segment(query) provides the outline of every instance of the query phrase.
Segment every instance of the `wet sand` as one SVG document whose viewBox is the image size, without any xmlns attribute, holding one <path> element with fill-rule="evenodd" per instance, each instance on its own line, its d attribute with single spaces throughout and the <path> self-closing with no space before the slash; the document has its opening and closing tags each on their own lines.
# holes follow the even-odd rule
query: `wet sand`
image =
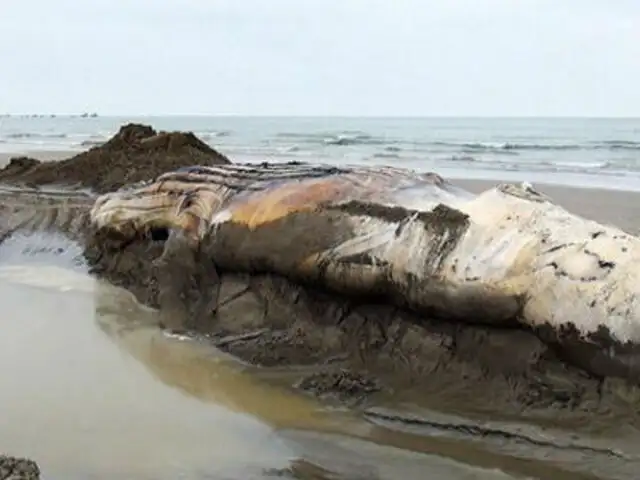
<svg viewBox="0 0 640 480">
<path fill-rule="evenodd" d="M 5 329 L 0 341 L 0 375 L 3 381 L 0 397 L 2 410 L 11 414 L 0 417 L 0 444 L 5 452 L 22 452 L 38 460 L 41 470 L 54 478 L 177 478 L 197 472 L 227 475 L 231 472 L 255 474 L 265 467 L 283 468 L 292 452 L 273 435 L 272 428 L 260 420 L 213 403 L 207 404 L 165 386 L 151 375 L 136 361 L 110 342 L 96 327 L 90 280 L 71 277 L 65 280 L 61 270 L 3 270 L 0 274 L 0 291 L 5 307 Z M 256 398 L 256 391 L 243 392 L 241 382 L 231 375 L 231 385 L 224 385 L 230 374 L 223 366 L 211 374 L 221 376 L 219 390 L 234 392 L 241 397 Z M 16 284 L 19 274 L 25 282 L 34 277 L 40 285 L 47 276 L 67 291 Z M 74 334 L 63 334 L 60 325 Z"/>
</svg>

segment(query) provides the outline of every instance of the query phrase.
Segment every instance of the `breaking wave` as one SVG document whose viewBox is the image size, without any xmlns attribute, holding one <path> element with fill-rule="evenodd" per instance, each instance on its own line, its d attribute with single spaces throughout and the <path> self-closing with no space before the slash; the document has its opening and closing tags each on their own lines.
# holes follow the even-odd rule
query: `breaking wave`
<svg viewBox="0 0 640 480">
<path fill-rule="evenodd" d="M 444 142 L 438 141 L 431 143 L 435 146 L 466 149 L 480 151 L 494 151 L 498 150 L 513 151 L 543 151 L 554 150 L 558 151 L 579 150 L 640 150 L 640 142 L 630 141 L 609 140 L 603 141 L 579 143 L 545 143 L 491 142 Z"/>
<path fill-rule="evenodd" d="M 10 139 L 39 139 L 37 138 L 46 139 L 58 139 L 67 138 L 69 135 L 62 133 L 39 133 L 21 132 L 16 133 L 9 133 L 4 135 L 5 138 Z"/>
<path fill-rule="evenodd" d="M 376 136 L 360 131 L 350 131 L 306 133 L 286 132 L 276 134 L 276 138 L 282 140 L 291 140 L 306 144 L 329 145 L 338 146 L 377 145 L 384 145 L 397 142 L 396 140 Z"/>
</svg>

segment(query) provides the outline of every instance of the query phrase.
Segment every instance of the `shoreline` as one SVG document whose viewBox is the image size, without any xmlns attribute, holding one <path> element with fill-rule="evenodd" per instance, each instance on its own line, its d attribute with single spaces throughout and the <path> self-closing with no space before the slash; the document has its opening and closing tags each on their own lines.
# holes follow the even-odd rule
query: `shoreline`
<svg viewBox="0 0 640 480">
<path fill-rule="evenodd" d="M 543 176 L 554 177 L 553 172 L 509 172 L 517 175 L 498 175 L 492 176 L 490 170 L 471 170 L 461 176 L 462 170 L 445 168 L 429 169 L 416 168 L 416 164 L 412 162 L 407 164 L 398 164 L 399 167 L 427 172 L 432 171 L 451 182 L 466 185 L 476 194 L 479 187 L 486 189 L 501 183 L 517 183 L 529 182 L 536 188 L 542 190 L 555 190 L 559 189 L 586 190 L 593 192 L 609 192 L 640 193 L 640 177 L 636 185 L 632 185 L 627 176 L 604 176 L 588 174 L 572 174 L 569 178 L 573 177 L 575 181 L 560 182 L 542 178 Z M 11 158 L 20 157 L 34 158 L 43 162 L 58 161 L 86 152 L 89 148 L 75 150 L 65 149 L 58 150 L 54 149 L 32 150 L 28 149 L 10 152 L 0 150 L 0 168 L 6 166 Z M 292 161 L 312 162 L 326 163 L 321 159 L 308 158 L 302 160 L 291 157 L 282 158 L 274 157 L 257 157 L 237 156 L 229 155 L 230 160 L 235 163 L 260 163 L 265 161 L 276 163 Z M 376 162 L 377 165 L 393 165 L 393 162 Z M 588 183 L 579 180 L 586 177 L 590 177 Z M 596 179 L 606 178 L 611 181 L 600 182 Z M 371 164 L 368 162 L 354 162 L 358 164 Z M 340 165 L 339 163 L 328 161 L 327 163 Z M 211 148 L 219 149 L 215 145 Z"/>
</svg>

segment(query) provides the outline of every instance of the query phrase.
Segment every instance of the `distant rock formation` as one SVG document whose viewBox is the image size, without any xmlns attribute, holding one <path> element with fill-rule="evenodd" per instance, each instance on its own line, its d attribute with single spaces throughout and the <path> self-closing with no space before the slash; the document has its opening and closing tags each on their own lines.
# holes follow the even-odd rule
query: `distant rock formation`
<svg viewBox="0 0 640 480">
<path fill-rule="evenodd" d="M 150 179 L 162 173 L 186 166 L 195 165 L 215 165 L 232 163 L 229 159 L 204 143 L 191 132 L 156 132 L 152 127 L 138 124 L 128 124 L 121 127 L 118 133 L 104 144 L 59 162 L 42 162 L 26 157 L 13 158 L 7 166 L 0 171 L 0 182 L 8 182 L 34 185 L 55 184 L 76 185 L 89 188 L 100 193 L 116 189 L 129 183 Z"/>
</svg>

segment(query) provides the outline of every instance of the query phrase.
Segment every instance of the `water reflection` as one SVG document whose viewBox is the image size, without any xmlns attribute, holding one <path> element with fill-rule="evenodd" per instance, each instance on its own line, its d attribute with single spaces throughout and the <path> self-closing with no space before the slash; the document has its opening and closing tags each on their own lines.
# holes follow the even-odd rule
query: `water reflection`
<svg viewBox="0 0 640 480">
<path fill-rule="evenodd" d="M 158 317 L 155 311 L 143 307 L 127 292 L 102 284 L 94 293 L 96 308 L 96 324 L 118 345 L 142 363 L 153 375 L 166 384 L 200 400 L 217 404 L 234 411 L 251 415 L 277 428 L 305 427 L 317 430 L 329 429 L 333 430 L 339 425 L 359 430 L 361 434 L 366 434 L 371 427 L 324 411 L 318 403 L 310 399 L 270 385 L 243 371 L 241 365 L 210 345 L 196 340 L 167 335 L 157 328 Z"/>
<path fill-rule="evenodd" d="M 223 407 L 224 403 L 204 402 L 167 385 L 150 375 L 144 363 L 133 358 L 129 352 L 136 345 L 155 345 L 151 328 L 126 337 L 134 343 L 118 343 L 116 347 L 92 321 L 96 314 L 93 294 L 98 287 L 88 276 L 53 268 L 36 266 L 22 267 L 0 267 L 0 298 L 3 304 L 3 333 L 0 337 L 0 411 L 0 451 L 33 457 L 52 478 L 200 478 L 205 472 L 223 478 L 260 478 L 264 468 L 285 468 L 295 454 L 267 423 L 240 410 Z M 169 349 L 143 348 L 157 364 L 165 354 L 171 359 L 181 357 Z M 225 378 L 223 368 L 217 378 Z"/>
</svg>

